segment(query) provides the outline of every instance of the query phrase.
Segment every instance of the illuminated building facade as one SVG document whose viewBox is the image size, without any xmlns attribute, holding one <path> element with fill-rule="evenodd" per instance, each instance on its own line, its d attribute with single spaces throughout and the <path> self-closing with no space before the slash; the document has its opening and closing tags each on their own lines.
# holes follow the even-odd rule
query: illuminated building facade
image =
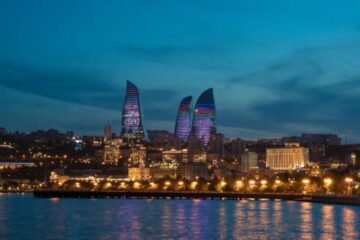
<svg viewBox="0 0 360 240">
<path fill-rule="evenodd" d="M 309 161 L 309 148 L 302 147 L 298 144 L 289 144 L 282 148 L 270 148 L 266 149 L 266 167 L 272 170 L 277 171 L 287 171 L 294 170 L 305 167 L 305 166 Z"/>
<path fill-rule="evenodd" d="M 104 159 L 103 164 L 106 165 L 118 165 L 121 158 L 121 152 L 120 148 L 122 144 L 122 141 L 119 139 L 114 139 L 106 142 L 104 152 Z"/>
<path fill-rule="evenodd" d="M 191 104 L 192 98 L 193 97 L 189 96 L 183 99 L 180 103 L 178 110 L 176 121 L 175 130 L 175 134 L 183 143 L 187 142 L 191 129 Z"/>
<path fill-rule="evenodd" d="M 215 103 L 213 93 L 213 89 L 211 88 L 203 92 L 198 99 L 196 103 L 194 111 L 194 115 L 192 129 L 192 134 L 197 138 L 201 140 L 203 146 L 206 147 L 208 146 L 210 139 L 212 135 L 216 134 L 216 114 Z"/>
<path fill-rule="evenodd" d="M 244 172 L 248 172 L 254 169 L 258 169 L 258 154 L 255 152 L 249 151 L 247 148 L 243 154 L 242 153 L 241 162 L 241 170 Z"/>
<path fill-rule="evenodd" d="M 145 166 L 144 164 L 140 164 L 139 167 L 134 167 L 128 168 L 128 178 L 130 178 L 132 180 L 148 180 L 150 177 L 150 169 L 146 167 Z"/>
<path fill-rule="evenodd" d="M 121 133 L 122 137 L 129 138 L 145 139 L 145 135 L 142 121 L 142 117 L 140 103 L 140 98 L 138 89 L 135 84 L 127 80 L 126 94 L 124 103 L 123 107 L 122 120 L 122 126 Z"/>
</svg>

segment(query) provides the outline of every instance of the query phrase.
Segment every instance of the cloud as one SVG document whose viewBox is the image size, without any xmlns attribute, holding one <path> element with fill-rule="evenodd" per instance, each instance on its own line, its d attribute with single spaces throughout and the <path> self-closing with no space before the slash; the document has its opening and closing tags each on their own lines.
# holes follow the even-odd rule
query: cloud
<svg viewBox="0 0 360 240">
<path fill-rule="evenodd" d="M 230 78 L 225 84 L 226 89 L 244 90 L 249 87 L 254 88 L 261 92 L 265 92 L 274 97 L 263 100 L 264 97 L 260 95 L 239 112 L 230 111 L 225 113 L 228 117 L 224 124 L 231 127 L 239 126 L 250 129 L 259 130 L 277 131 L 292 134 L 296 134 L 308 131 L 332 131 L 340 134 L 345 132 L 345 128 L 352 130 L 352 136 L 356 137 L 360 132 L 360 127 L 357 123 L 360 118 L 360 113 L 358 105 L 360 101 L 360 68 L 356 55 L 360 54 L 359 43 L 321 48 L 307 48 L 296 51 L 256 72 Z M 255 120 L 247 116 L 256 116 Z"/>
<path fill-rule="evenodd" d="M 234 43 L 229 43 L 229 40 L 223 40 L 228 43 L 225 47 L 224 45 L 221 46 L 217 43 L 205 43 L 189 45 L 173 45 L 151 46 L 124 45 L 119 48 L 118 52 L 120 56 L 131 58 L 137 60 L 159 63 L 170 66 L 176 66 L 199 69 L 200 70 L 221 70 L 229 68 L 229 64 L 226 53 Z"/>
<path fill-rule="evenodd" d="M 106 77 L 103 73 L 91 70 L 48 69 L 44 69 L 11 63 L 0 64 L 0 85 L 18 91 L 65 102 L 79 104 L 113 110 L 120 110 L 125 94 L 125 79 L 120 82 Z M 162 107 L 161 102 L 168 101 L 176 97 L 179 93 L 175 90 L 169 89 L 156 89 L 148 88 L 142 89 L 140 85 L 141 96 L 144 100 L 154 107 Z"/>
</svg>

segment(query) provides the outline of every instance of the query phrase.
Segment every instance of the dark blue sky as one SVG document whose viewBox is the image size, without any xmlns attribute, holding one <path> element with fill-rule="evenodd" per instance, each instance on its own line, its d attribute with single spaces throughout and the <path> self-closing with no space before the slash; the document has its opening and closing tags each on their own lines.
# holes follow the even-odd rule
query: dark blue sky
<svg viewBox="0 0 360 240">
<path fill-rule="evenodd" d="M 171 1 L 65 1 L 61 0 L 13 1 L 0 1 L 0 92 L 1 110 L 0 125 L 12 130 L 16 129 L 26 131 L 53 127 L 63 130 L 73 130 L 79 134 L 97 134 L 102 132 L 103 125 L 110 123 L 119 132 L 125 84 L 128 78 L 138 85 L 142 96 L 146 127 L 173 130 L 177 106 L 182 97 L 193 94 L 195 100 L 201 92 L 210 86 L 214 88 L 219 129 L 231 138 L 238 136 L 249 139 L 298 134 L 305 132 L 334 132 L 351 142 L 360 141 L 360 71 L 360 2 L 356 0 L 344 3 L 340 1 L 318 0 L 291 1 L 287 0 L 211 1 L 207 0 Z"/>
</svg>

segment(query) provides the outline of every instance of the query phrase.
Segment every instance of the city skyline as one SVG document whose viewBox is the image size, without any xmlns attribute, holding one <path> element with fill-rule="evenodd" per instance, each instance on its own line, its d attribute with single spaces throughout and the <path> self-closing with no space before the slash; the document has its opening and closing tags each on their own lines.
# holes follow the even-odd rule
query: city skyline
<svg viewBox="0 0 360 240">
<path fill-rule="evenodd" d="M 47 2 L 30 3 L 20 0 L 1 3 L 0 26 L 2 37 L 0 41 L 0 84 L 1 100 L 4 104 L 0 125 L 12 130 L 27 131 L 46 128 L 56 128 L 64 131 L 72 129 L 81 134 L 100 134 L 105 123 L 110 123 L 116 132 L 120 132 L 119 117 L 125 93 L 119 91 L 125 84 L 124 80 L 129 79 L 142 86 L 143 105 L 148 129 L 162 129 L 173 131 L 176 114 L 173 108 L 184 95 L 198 96 L 203 90 L 203 86 L 212 86 L 216 92 L 218 116 L 218 130 L 231 138 L 240 137 L 251 139 L 277 137 L 287 135 L 297 135 L 303 132 L 334 132 L 351 142 L 360 142 L 360 129 L 357 122 L 360 117 L 358 109 L 358 72 L 360 47 L 359 42 L 360 36 L 357 10 L 360 3 L 353 1 L 345 6 L 339 3 L 327 4 L 323 1 L 303 1 L 299 3 L 258 1 L 252 2 L 230 1 L 226 4 L 209 1 L 198 3 L 190 1 L 163 4 L 145 2 L 141 5 L 126 1 L 121 3 L 114 1 L 101 5 L 92 0 L 84 4 L 76 1 L 71 3 Z"/>
</svg>

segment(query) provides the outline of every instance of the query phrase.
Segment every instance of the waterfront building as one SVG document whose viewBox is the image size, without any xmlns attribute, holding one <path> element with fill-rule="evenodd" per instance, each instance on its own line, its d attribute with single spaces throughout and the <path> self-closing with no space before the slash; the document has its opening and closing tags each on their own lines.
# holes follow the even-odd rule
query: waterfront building
<svg viewBox="0 0 360 240">
<path fill-rule="evenodd" d="M 150 177 L 150 169 L 144 166 L 146 165 L 142 164 L 139 164 L 139 167 L 132 167 L 128 168 L 128 178 L 132 180 L 148 180 Z"/>
<path fill-rule="evenodd" d="M 112 138 L 112 126 L 110 125 L 106 125 L 104 128 L 104 140 L 105 142 L 111 140 Z"/>
<path fill-rule="evenodd" d="M 294 170 L 305 167 L 305 166 L 309 161 L 309 152 L 308 148 L 302 147 L 297 143 L 292 144 L 286 144 L 285 147 L 277 148 L 270 148 L 266 149 L 266 167 L 271 170 L 278 171 L 285 171 Z"/>
<path fill-rule="evenodd" d="M 193 122 L 192 127 L 192 133 L 196 138 L 200 139 L 203 147 L 207 148 L 210 140 L 211 136 L 216 134 L 216 114 L 215 103 L 213 93 L 213 89 L 211 88 L 203 92 L 198 99 L 195 105 Z"/>
<path fill-rule="evenodd" d="M 256 152 L 250 151 L 247 148 L 243 154 L 242 153 L 241 162 L 241 171 L 244 172 L 248 172 L 255 169 L 258 169 L 258 155 Z"/>
<path fill-rule="evenodd" d="M 208 177 L 208 168 L 206 163 L 186 163 L 180 165 L 177 170 L 177 175 L 182 177 L 188 180 L 191 180 L 199 178 L 207 179 Z"/>
<path fill-rule="evenodd" d="M 118 165 L 120 161 L 121 157 L 121 152 L 120 148 L 122 144 L 122 140 L 120 139 L 112 139 L 114 140 L 107 141 L 105 144 L 104 155 L 103 164 L 106 165 Z"/>
<path fill-rule="evenodd" d="M 188 96 L 181 100 L 178 110 L 175 127 L 175 135 L 180 139 L 182 143 L 186 143 L 190 134 L 191 128 L 191 106 L 192 96 Z"/>
<path fill-rule="evenodd" d="M 144 130 L 141 110 L 140 97 L 138 89 L 134 83 L 127 81 L 126 93 L 123 107 L 122 118 L 122 123 L 121 134 L 123 138 L 130 139 L 136 139 L 145 140 L 145 134 Z"/>
<path fill-rule="evenodd" d="M 154 163 L 149 166 L 151 178 L 158 179 L 160 179 L 166 177 L 176 178 L 177 174 L 177 169 L 179 165 L 180 164 L 175 161 L 171 162 L 168 162 Z"/>
</svg>

